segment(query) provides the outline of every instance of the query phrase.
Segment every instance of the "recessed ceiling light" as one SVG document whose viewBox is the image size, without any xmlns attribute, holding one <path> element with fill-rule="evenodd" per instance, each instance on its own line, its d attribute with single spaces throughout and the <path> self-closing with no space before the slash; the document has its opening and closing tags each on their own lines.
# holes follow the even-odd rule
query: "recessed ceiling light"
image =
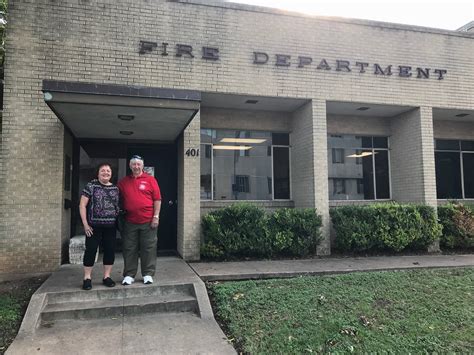
<svg viewBox="0 0 474 355">
<path fill-rule="evenodd" d="M 218 150 L 249 150 L 253 147 L 249 146 L 236 146 L 218 145 L 213 145 L 213 149 Z"/>
<path fill-rule="evenodd" d="M 467 113 L 463 113 L 455 115 L 457 117 L 465 117 L 470 115 Z"/>
<path fill-rule="evenodd" d="M 125 121 L 130 121 L 134 120 L 135 116 L 133 115 L 123 115 L 119 114 L 118 117 L 118 119 Z"/>
<path fill-rule="evenodd" d="M 128 136 L 133 134 L 135 132 L 131 131 L 120 131 L 121 136 L 122 135 L 124 135 Z"/>
<path fill-rule="evenodd" d="M 370 107 L 360 107 L 355 110 L 364 111 L 371 109 L 370 108 Z"/>
<path fill-rule="evenodd" d="M 250 104 L 254 104 L 258 103 L 258 100 L 250 99 L 248 100 L 246 100 L 245 103 Z"/>
<path fill-rule="evenodd" d="M 266 141 L 266 139 L 262 139 L 242 138 L 224 138 L 219 142 L 226 143 L 231 143 L 250 144 L 258 144 L 262 143 Z"/>
</svg>

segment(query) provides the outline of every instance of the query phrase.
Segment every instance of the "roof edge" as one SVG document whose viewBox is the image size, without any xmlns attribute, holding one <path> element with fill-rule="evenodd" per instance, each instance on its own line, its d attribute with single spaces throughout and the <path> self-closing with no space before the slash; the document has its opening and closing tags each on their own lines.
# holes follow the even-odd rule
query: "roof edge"
<svg viewBox="0 0 474 355">
<path fill-rule="evenodd" d="M 371 27 L 379 27 L 397 30 L 420 32 L 468 38 L 474 38 L 474 32 L 459 32 L 459 30 L 448 30 L 414 25 L 410 25 L 379 21 L 338 17 L 305 14 L 297 12 L 267 7 L 229 2 L 222 0 L 166 0 L 169 2 L 204 6 L 225 8 L 234 10 L 270 14 L 283 16 L 300 17 L 309 18 L 322 21 L 334 22 L 352 24 Z"/>
</svg>

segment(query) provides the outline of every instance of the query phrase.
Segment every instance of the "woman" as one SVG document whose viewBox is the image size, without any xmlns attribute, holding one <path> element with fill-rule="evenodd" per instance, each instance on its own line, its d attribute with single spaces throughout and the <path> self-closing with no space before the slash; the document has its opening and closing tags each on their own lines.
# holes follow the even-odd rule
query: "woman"
<svg viewBox="0 0 474 355">
<path fill-rule="evenodd" d="M 92 180 L 87 184 L 82 192 L 79 206 L 80 214 L 86 236 L 86 248 L 83 261 L 84 269 L 83 290 L 90 290 L 92 287 L 91 275 L 99 243 L 103 248 L 103 261 L 104 269 L 103 284 L 108 287 L 114 287 L 115 283 L 110 276 L 115 258 L 115 251 L 116 233 L 115 224 L 119 209 L 119 191 L 117 187 L 110 182 L 112 175 L 112 170 L 110 164 L 100 164 L 97 170 L 97 179 Z"/>
</svg>

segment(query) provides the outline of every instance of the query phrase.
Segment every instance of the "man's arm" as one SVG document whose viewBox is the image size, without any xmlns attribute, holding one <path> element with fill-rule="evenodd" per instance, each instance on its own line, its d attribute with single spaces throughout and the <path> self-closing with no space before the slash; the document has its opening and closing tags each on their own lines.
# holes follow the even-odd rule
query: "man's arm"
<svg viewBox="0 0 474 355">
<path fill-rule="evenodd" d="M 154 207 L 154 211 L 153 218 L 151 224 L 151 228 L 157 228 L 159 224 L 159 217 L 161 206 L 161 200 L 155 200 L 153 203 Z"/>
</svg>

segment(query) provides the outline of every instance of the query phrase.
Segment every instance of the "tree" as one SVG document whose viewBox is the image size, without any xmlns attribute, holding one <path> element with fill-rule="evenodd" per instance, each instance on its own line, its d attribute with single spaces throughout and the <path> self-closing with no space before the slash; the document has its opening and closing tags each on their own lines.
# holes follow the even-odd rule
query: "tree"
<svg viewBox="0 0 474 355">
<path fill-rule="evenodd" d="M 8 0 L 0 0 L 0 35 L 1 39 L 0 52 L 0 61 L 1 79 L 3 79 L 3 73 L 5 54 L 4 42 L 5 38 L 5 30 L 7 22 L 6 19 L 7 8 L 8 4 Z"/>
</svg>

